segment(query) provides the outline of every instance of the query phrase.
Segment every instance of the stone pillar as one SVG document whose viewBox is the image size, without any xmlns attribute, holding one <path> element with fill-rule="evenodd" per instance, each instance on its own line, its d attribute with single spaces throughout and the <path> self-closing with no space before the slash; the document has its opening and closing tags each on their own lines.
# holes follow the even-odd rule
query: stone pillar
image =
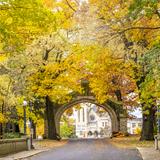
<svg viewBox="0 0 160 160">
<path fill-rule="evenodd" d="M 27 150 L 30 151 L 31 149 L 31 139 L 29 138 L 26 139 L 27 146 Z"/>
<path fill-rule="evenodd" d="M 83 122 L 83 108 L 81 108 L 80 111 L 80 122 Z"/>
<path fill-rule="evenodd" d="M 126 115 L 122 114 L 120 114 L 120 132 L 125 134 L 126 132 L 127 134 L 127 119 Z"/>
<path fill-rule="evenodd" d="M 85 129 L 85 137 L 88 137 L 88 129 L 87 125 L 88 121 L 88 107 L 86 106 L 84 107 L 85 119 L 85 123 L 84 121 Z"/>
</svg>

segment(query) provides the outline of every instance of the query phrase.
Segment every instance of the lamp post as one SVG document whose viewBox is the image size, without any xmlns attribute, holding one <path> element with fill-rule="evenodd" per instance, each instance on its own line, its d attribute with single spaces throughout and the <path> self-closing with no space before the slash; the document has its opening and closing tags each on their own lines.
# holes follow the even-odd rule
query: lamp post
<svg viewBox="0 0 160 160">
<path fill-rule="evenodd" d="M 23 102 L 23 108 L 24 118 L 23 116 L 24 120 L 23 118 L 24 122 L 24 135 L 26 135 L 26 111 L 27 101 L 25 99 Z"/>
<path fill-rule="evenodd" d="M 157 108 L 157 135 L 155 135 L 155 149 L 158 150 L 159 148 L 159 143 L 158 142 L 160 138 L 160 102 L 159 98 L 156 102 Z"/>
<path fill-rule="evenodd" d="M 30 124 L 30 135 L 31 145 L 31 149 L 34 149 L 33 142 L 33 129 L 32 118 L 31 117 L 29 118 Z M 29 104 L 30 110 L 30 115 L 32 112 L 32 102 L 30 100 Z"/>
<path fill-rule="evenodd" d="M 157 135 L 160 136 L 160 100 L 157 100 Z"/>
</svg>

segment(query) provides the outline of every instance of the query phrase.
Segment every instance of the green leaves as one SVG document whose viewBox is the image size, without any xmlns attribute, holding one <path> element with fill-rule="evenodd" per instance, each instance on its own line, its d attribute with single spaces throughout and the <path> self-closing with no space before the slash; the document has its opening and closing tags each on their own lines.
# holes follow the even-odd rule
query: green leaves
<svg viewBox="0 0 160 160">
<path fill-rule="evenodd" d="M 143 73 L 145 76 L 144 82 L 141 85 L 141 97 L 142 101 L 144 101 L 147 105 L 147 103 L 151 105 L 156 105 L 156 101 L 160 96 L 160 48 L 158 47 L 154 47 L 146 53 L 142 59 L 141 64 L 144 68 L 144 73 Z"/>
<path fill-rule="evenodd" d="M 154 14 L 156 14 L 157 8 L 157 6 L 159 2 L 158 0 L 134 0 L 129 9 L 130 10 L 130 14 L 133 18 L 137 18 L 137 17 L 145 15 L 149 17 L 150 17 Z"/>
</svg>

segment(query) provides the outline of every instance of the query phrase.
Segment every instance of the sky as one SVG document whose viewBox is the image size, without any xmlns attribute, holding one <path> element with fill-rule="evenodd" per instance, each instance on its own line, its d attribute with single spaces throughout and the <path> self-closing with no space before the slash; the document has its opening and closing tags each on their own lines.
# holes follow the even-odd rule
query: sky
<svg viewBox="0 0 160 160">
<path fill-rule="evenodd" d="M 135 109 L 134 111 L 130 112 L 130 114 L 136 116 L 138 118 L 142 118 L 142 112 L 140 108 Z"/>
</svg>

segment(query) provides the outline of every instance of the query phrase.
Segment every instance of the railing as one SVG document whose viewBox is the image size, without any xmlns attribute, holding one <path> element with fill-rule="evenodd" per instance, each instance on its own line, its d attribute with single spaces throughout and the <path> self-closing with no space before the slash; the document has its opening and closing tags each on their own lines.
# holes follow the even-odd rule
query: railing
<svg viewBox="0 0 160 160">
<path fill-rule="evenodd" d="M 0 157 L 13 153 L 19 152 L 22 151 L 29 150 L 31 149 L 31 145 L 30 138 L 21 138 L 19 139 L 4 139 L 0 140 Z"/>
</svg>

